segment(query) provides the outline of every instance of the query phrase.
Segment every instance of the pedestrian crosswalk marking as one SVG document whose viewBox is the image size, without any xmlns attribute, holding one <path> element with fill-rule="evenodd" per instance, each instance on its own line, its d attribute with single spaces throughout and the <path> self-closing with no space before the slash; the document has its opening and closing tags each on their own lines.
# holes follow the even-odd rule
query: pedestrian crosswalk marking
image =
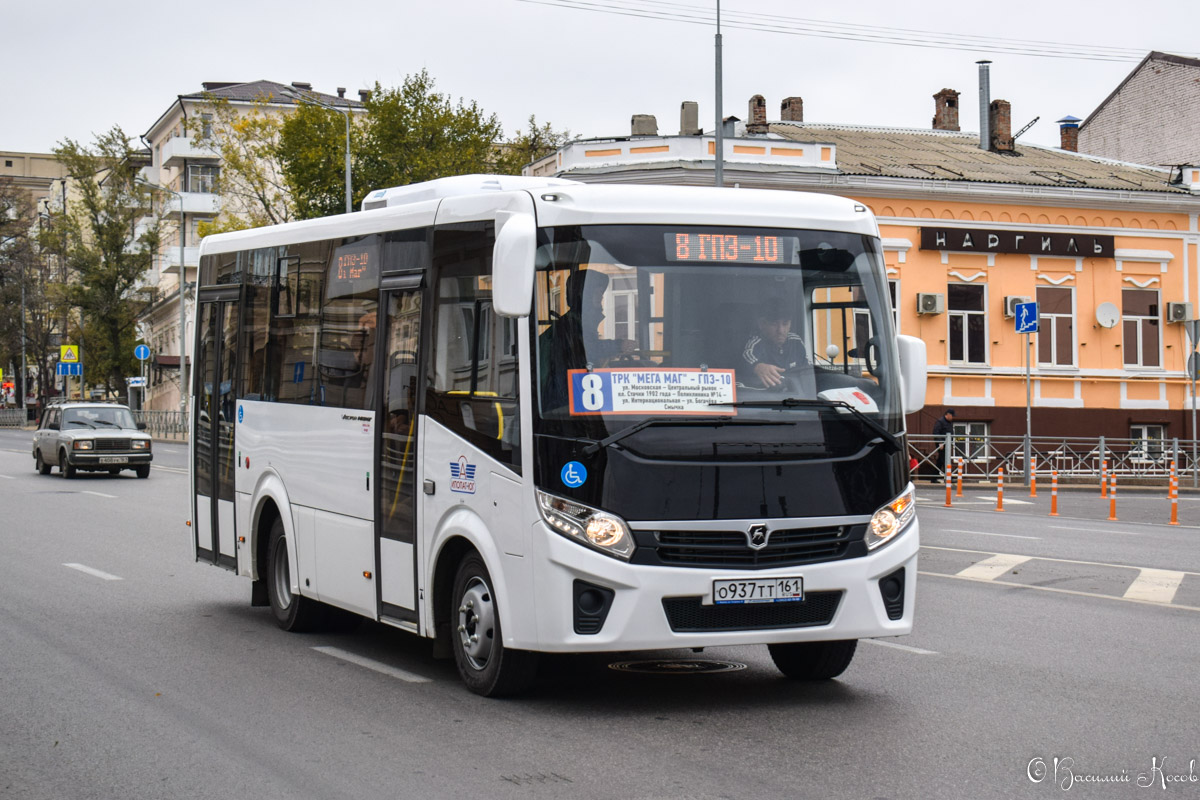
<svg viewBox="0 0 1200 800">
<path fill-rule="evenodd" d="M 958 577 L 968 578 L 991 581 L 1005 574 L 1013 568 L 1030 560 L 1033 557 L 1008 554 L 996 554 L 964 569 L 957 573 Z"/>
<path fill-rule="evenodd" d="M 1171 603 L 1186 573 L 1177 571 L 1145 568 L 1140 570 L 1139 575 L 1123 594 L 1126 599 L 1136 599 L 1150 602 Z"/>
</svg>

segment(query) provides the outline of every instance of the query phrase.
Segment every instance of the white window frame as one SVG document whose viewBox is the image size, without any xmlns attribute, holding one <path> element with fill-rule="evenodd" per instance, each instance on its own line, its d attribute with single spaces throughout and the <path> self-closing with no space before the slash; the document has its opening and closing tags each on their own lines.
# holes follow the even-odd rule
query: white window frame
<svg viewBox="0 0 1200 800">
<path fill-rule="evenodd" d="M 990 461 L 990 423 L 983 421 L 954 421 L 952 425 L 952 468 L 960 457 L 966 462 L 977 463 L 985 463 Z"/>
<path fill-rule="evenodd" d="M 1069 291 L 1071 299 L 1071 345 L 1070 349 L 1071 359 L 1070 364 L 1061 364 L 1054 362 L 1041 362 L 1040 357 L 1040 340 L 1048 326 L 1051 339 L 1050 347 L 1052 355 L 1057 355 L 1057 327 L 1054 323 L 1058 319 L 1069 315 L 1058 313 L 1043 313 L 1039 303 L 1039 329 L 1037 333 L 1038 339 L 1035 345 L 1038 359 L 1037 364 L 1039 369 L 1043 368 L 1054 369 L 1076 368 L 1078 364 L 1077 327 L 1077 293 L 1074 287 L 1053 286 L 1055 287 L 1039 286 L 1035 290 L 1035 302 L 1037 298 L 1037 289 L 1057 289 Z M 1041 319 L 1049 319 L 1049 326 L 1042 324 Z"/>
<path fill-rule="evenodd" d="M 947 284 L 946 341 L 947 346 L 946 353 L 947 363 L 954 366 L 973 367 L 985 367 L 990 365 L 990 349 L 988 308 L 989 296 L 987 283 L 952 282 Z M 984 346 L 983 361 L 973 361 L 968 359 L 956 360 L 951 359 L 951 335 L 950 331 L 951 319 L 957 315 L 963 316 L 962 346 L 964 356 L 969 354 L 968 340 L 970 315 L 977 315 L 983 318 L 983 334 Z M 952 310 L 949 306 L 949 286 L 966 286 L 982 288 L 983 292 L 983 311 L 974 311 Z"/>
</svg>

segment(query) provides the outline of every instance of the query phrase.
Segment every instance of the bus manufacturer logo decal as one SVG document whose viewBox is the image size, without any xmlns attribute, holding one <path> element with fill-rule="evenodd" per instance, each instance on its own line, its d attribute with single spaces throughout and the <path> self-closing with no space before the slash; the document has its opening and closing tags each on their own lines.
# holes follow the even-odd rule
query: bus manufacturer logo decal
<svg viewBox="0 0 1200 800">
<path fill-rule="evenodd" d="M 451 476 L 450 487 L 452 492 L 471 494 L 476 493 L 476 484 L 475 479 L 476 465 L 469 464 L 463 455 L 455 462 L 450 462 L 450 472 Z"/>
<path fill-rule="evenodd" d="M 583 485 L 587 479 L 587 468 L 578 461 L 569 461 L 563 468 L 561 472 L 561 479 L 564 485 L 570 488 L 577 488 Z"/>
<path fill-rule="evenodd" d="M 765 524 L 756 524 L 749 527 L 747 534 L 747 543 L 749 548 L 753 550 L 760 550 L 768 545 L 770 533 Z"/>
</svg>

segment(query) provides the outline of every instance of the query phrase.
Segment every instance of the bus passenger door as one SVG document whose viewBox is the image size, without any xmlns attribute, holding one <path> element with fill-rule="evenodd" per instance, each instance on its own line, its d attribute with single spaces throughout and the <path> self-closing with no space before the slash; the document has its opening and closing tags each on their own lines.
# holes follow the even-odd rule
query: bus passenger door
<svg viewBox="0 0 1200 800">
<path fill-rule="evenodd" d="M 422 311 L 422 295 L 419 275 L 384 281 L 381 306 L 385 313 L 382 354 L 384 375 L 379 430 L 377 477 L 377 523 L 380 615 L 416 625 L 417 611 L 416 472 L 418 440 L 417 409 Z"/>
<path fill-rule="evenodd" d="M 230 569 L 237 569 L 234 519 L 235 475 L 234 452 L 235 374 L 238 327 L 238 287 L 217 290 L 200 298 L 198 323 L 200 332 L 194 375 L 196 400 L 194 463 L 196 502 L 193 526 L 197 558 Z"/>
</svg>

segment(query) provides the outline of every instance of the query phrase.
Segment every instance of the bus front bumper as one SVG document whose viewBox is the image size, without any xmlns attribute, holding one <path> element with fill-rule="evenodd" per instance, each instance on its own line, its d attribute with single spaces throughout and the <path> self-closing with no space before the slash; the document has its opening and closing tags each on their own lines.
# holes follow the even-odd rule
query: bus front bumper
<svg viewBox="0 0 1200 800">
<path fill-rule="evenodd" d="M 548 652 L 600 652 L 859 639 L 910 634 L 913 625 L 920 523 L 915 519 L 898 538 L 863 557 L 763 570 L 664 567 L 631 564 L 597 553 L 539 525 L 550 565 L 536 580 L 537 640 L 513 642 L 509 646 Z M 776 577 L 803 578 L 803 601 L 713 604 L 714 580 L 767 579 Z M 580 608 L 579 593 L 591 587 L 601 590 L 590 598 L 609 596 L 607 608 L 590 619 Z M 897 597 L 896 576 L 903 582 Z M 585 610 L 597 605 L 584 601 Z M 890 590 L 891 602 L 884 601 Z"/>
</svg>

